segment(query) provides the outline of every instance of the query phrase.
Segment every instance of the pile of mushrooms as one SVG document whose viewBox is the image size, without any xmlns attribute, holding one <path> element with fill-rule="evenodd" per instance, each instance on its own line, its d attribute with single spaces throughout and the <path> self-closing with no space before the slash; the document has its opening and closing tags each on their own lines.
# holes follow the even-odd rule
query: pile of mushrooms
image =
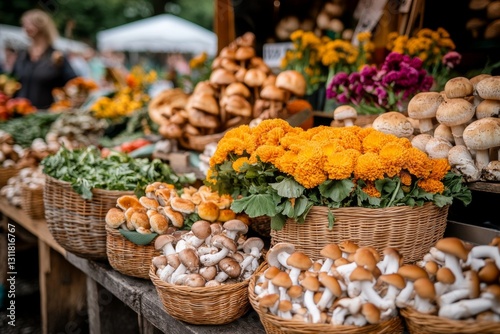
<svg viewBox="0 0 500 334">
<path fill-rule="evenodd" d="M 156 274 L 161 280 L 171 284 L 195 287 L 211 287 L 240 282 L 250 278 L 256 271 L 260 265 L 264 244 L 263 240 L 257 237 L 245 238 L 249 226 L 239 219 L 232 219 L 222 223 L 211 223 L 205 220 L 199 220 L 193 224 L 191 230 L 177 239 L 171 235 L 162 235 L 156 238 L 154 247 L 163 253 L 153 258 L 152 262 L 156 269 Z M 239 244 L 240 239 L 245 241 Z"/>
<path fill-rule="evenodd" d="M 5 197 L 10 204 L 14 206 L 21 206 L 23 198 L 23 187 L 27 187 L 34 190 L 43 189 L 45 182 L 45 176 L 40 165 L 35 167 L 27 167 L 20 169 L 17 175 L 13 176 L 9 178 L 6 185 L 2 187 L 0 191 L 0 195 Z"/>
<path fill-rule="evenodd" d="M 423 313 L 432 314 L 455 320 L 489 321 L 500 322 L 500 237 L 496 237 L 487 245 L 474 245 L 468 244 L 455 237 L 448 237 L 440 240 L 424 256 L 422 261 L 417 262 L 418 267 L 424 270 L 419 277 L 415 276 L 413 281 L 414 291 L 406 297 L 401 299 L 401 307 L 412 307 Z"/>
<path fill-rule="evenodd" d="M 344 241 L 338 244 L 327 244 L 320 252 L 322 258 L 314 260 L 295 248 L 293 244 L 285 242 L 276 243 L 266 254 L 266 259 L 269 266 L 257 278 L 254 292 L 260 308 L 264 311 L 285 319 L 291 319 L 311 323 L 329 323 L 333 325 L 350 325 L 361 326 L 378 323 L 397 316 L 396 297 L 405 286 L 405 280 L 398 272 L 402 263 L 402 257 L 396 249 L 388 247 L 383 250 L 383 256 L 372 247 L 361 247 L 351 241 Z"/>
<path fill-rule="evenodd" d="M 259 118 L 263 119 L 281 117 L 286 111 L 286 102 L 293 97 L 302 97 L 306 90 L 306 83 L 302 74 L 298 71 L 288 70 L 275 75 L 261 57 L 256 56 L 254 47 L 255 35 L 249 32 L 239 37 L 221 50 L 219 54 L 213 61 L 209 80 L 198 82 L 190 95 L 179 93 L 174 94 L 169 92 L 161 93 L 151 101 L 148 107 L 149 115 L 154 122 L 160 125 L 159 132 L 166 139 L 180 139 L 181 145 L 185 145 L 187 137 L 204 136 L 221 133 L 230 128 L 243 124 L 248 124 L 254 119 Z"/>
<path fill-rule="evenodd" d="M 156 233 L 161 235 L 174 233 L 184 228 L 185 219 L 189 216 L 196 213 L 202 219 L 211 222 L 224 222 L 237 218 L 249 222 L 247 216 L 235 213 L 230 207 L 232 200 L 231 196 L 220 195 L 216 192 L 212 192 L 210 188 L 203 186 L 199 188 L 191 187 L 185 187 L 179 195 L 172 185 L 161 182 L 154 182 L 146 187 L 144 196 L 138 198 L 134 195 L 123 195 L 116 199 L 116 207 L 110 208 L 106 214 L 105 219 L 106 224 L 112 228 L 121 228 L 143 234 Z"/>
</svg>

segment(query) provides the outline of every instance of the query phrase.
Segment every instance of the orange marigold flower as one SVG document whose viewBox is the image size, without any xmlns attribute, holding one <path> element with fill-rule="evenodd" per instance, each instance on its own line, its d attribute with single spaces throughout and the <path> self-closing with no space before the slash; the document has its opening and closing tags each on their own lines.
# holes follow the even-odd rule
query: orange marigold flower
<svg viewBox="0 0 500 334">
<path fill-rule="evenodd" d="M 357 160 L 361 153 L 358 151 L 351 149 L 347 150 L 333 153 L 327 156 L 327 160 L 324 165 L 325 172 L 328 174 L 328 179 L 339 180 L 345 179 L 351 177 Z"/>
<path fill-rule="evenodd" d="M 263 145 L 259 147 L 252 153 L 252 154 L 250 158 L 250 162 L 253 163 L 257 162 L 257 156 L 261 161 L 274 164 L 275 161 L 285 153 L 285 151 L 282 147 L 278 146 L 268 145 Z"/>
<path fill-rule="evenodd" d="M 240 172 L 241 167 L 246 163 L 249 163 L 249 161 L 248 157 L 240 157 L 233 162 L 232 167 L 236 172 Z"/>
<path fill-rule="evenodd" d="M 211 168 L 207 171 L 205 180 L 210 183 L 215 185 L 216 183 L 217 185 L 217 181 L 216 179 L 217 175 L 217 171 L 216 171 L 212 168 Z"/>
<path fill-rule="evenodd" d="M 237 155 L 242 155 L 246 152 L 247 148 L 247 144 L 251 144 L 252 143 L 247 143 L 237 138 L 224 138 L 217 144 L 217 149 L 213 156 L 211 157 L 210 162 L 210 166 L 214 166 L 214 165 L 222 163 L 227 160 L 229 153 L 233 153 Z"/>
<path fill-rule="evenodd" d="M 378 131 L 373 131 L 366 136 L 362 141 L 363 153 L 370 152 L 378 153 L 382 147 L 386 144 L 392 141 L 396 141 L 397 137 L 392 135 L 383 133 Z"/>
<path fill-rule="evenodd" d="M 309 145 L 303 147 L 303 149 L 297 154 L 297 164 L 294 172 L 292 175 L 295 179 L 295 180 L 306 188 L 313 188 L 324 182 L 327 178 L 325 172 L 323 171 L 324 159 L 320 148 L 313 143 L 309 143 Z"/>
<path fill-rule="evenodd" d="M 408 172 L 412 174 L 418 178 L 424 178 L 428 177 L 431 172 L 433 165 L 432 161 L 431 161 L 425 152 L 423 152 L 417 148 L 414 147 L 407 149 L 406 154 L 407 154 L 404 166 L 402 167 L 408 170 Z"/>
<path fill-rule="evenodd" d="M 381 197 L 381 193 L 377 190 L 373 182 L 367 182 L 366 186 L 362 188 L 363 191 L 370 196 L 379 198 Z"/>
<path fill-rule="evenodd" d="M 433 164 L 432 170 L 430 175 L 429 178 L 432 178 L 438 180 L 442 180 L 451 168 L 448 159 L 444 158 L 442 159 L 434 159 L 432 160 Z"/>
<path fill-rule="evenodd" d="M 411 174 L 404 170 L 402 170 L 399 175 L 400 179 L 401 179 L 401 183 L 406 186 L 410 186 L 412 183 L 412 178 Z"/>
<path fill-rule="evenodd" d="M 263 145 L 273 145 L 278 146 L 280 141 L 286 134 L 285 130 L 281 128 L 277 127 L 272 129 L 268 132 L 264 134 L 263 133 L 263 137 L 258 141 Z"/>
<path fill-rule="evenodd" d="M 425 178 L 427 179 L 422 179 L 418 181 L 417 185 L 425 191 L 431 193 L 442 193 L 444 190 L 444 184 L 440 181 L 435 179 Z"/>
<path fill-rule="evenodd" d="M 253 128 L 251 130 L 257 146 L 258 146 L 266 142 L 268 132 L 275 128 L 281 128 L 285 133 L 292 132 L 297 132 L 304 131 L 300 128 L 296 128 L 292 127 L 289 123 L 282 119 L 277 118 L 275 119 L 268 119 L 263 121 Z"/>
<path fill-rule="evenodd" d="M 359 156 L 356 163 L 354 170 L 354 175 L 356 178 L 368 181 L 372 181 L 384 178 L 385 167 L 383 162 L 379 155 L 372 152 L 368 152 Z"/>
<path fill-rule="evenodd" d="M 401 169 L 405 162 L 406 156 L 405 158 L 406 148 L 402 146 L 399 142 L 395 141 L 396 142 L 389 142 L 380 150 L 379 155 L 385 163 L 387 176 L 392 177 L 398 174 L 401 170 Z"/>
<path fill-rule="evenodd" d="M 277 159 L 276 159 L 274 164 L 276 168 L 277 168 L 284 173 L 291 175 L 293 175 L 295 171 L 297 165 L 296 162 L 297 157 L 297 153 L 290 151 L 285 151 L 285 152 L 282 156 Z"/>
</svg>

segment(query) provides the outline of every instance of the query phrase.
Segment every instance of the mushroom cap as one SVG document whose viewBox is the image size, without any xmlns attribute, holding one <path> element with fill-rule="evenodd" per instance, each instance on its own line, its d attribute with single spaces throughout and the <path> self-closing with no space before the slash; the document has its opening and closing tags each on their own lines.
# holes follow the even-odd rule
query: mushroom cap
<svg viewBox="0 0 500 334">
<path fill-rule="evenodd" d="M 125 211 L 126 210 L 131 207 L 142 207 L 142 206 L 138 199 L 135 195 L 121 195 L 117 200 L 117 206 L 123 210 Z"/>
<path fill-rule="evenodd" d="M 158 201 L 154 198 L 150 198 L 145 196 L 141 196 L 139 199 L 139 201 L 143 207 L 144 207 L 147 209 L 152 209 L 156 210 L 157 209 L 159 205 Z"/>
<path fill-rule="evenodd" d="M 433 300 L 435 299 L 436 295 L 435 287 L 433 283 L 430 279 L 426 277 L 422 277 L 415 280 L 413 288 L 416 293 L 417 294 L 422 298 L 428 299 L 432 301 Z"/>
<path fill-rule="evenodd" d="M 107 225 L 113 228 L 118 228 L 121 224 L 126 222 L 126 218 L 123 210 L 122 210 L 118 208 L 112 208 L 107 211 L 105 218 L 105 221 Z"/>
<path fill-rule="evenodd" d="M 191 213 L 195 212 L 195 204 L 189 200 L 178 197 L 172 197 L 170 203 L 171 208 L 176 211 L 187 214 L 191 214 Z"/>
<path fill-rule="evenodd" d="M 206 282 L 205 278 L 201 275 L 196 273 L 191 273 L 186 276 L 184 283 L 184 285 L 192 287 L 204 287 Z"/>
<path fill-rule="evenodd" d="M 266 73 L 261 70 L 256 68 L 252 68 L 247 70 L 244 76 L 244 82 L 247 86 L 252 87 L 258 87 L 262 86 L 266 78 Z"/>
<path fill-rule="evenodd" d="M 169 205 L 164 207 L 163 206 L 159 212 L 169 219 L 173 226 L 178 228 L 182 228 L 184 224 L 184 217 L 182 213 L 175 210 L 170 206 Z"/>
<path fill-rule="evenodd" d="M 168 265 L 172 266 L 173 268 L 177 268 L 180 264 L 181 263 L 179 259 L 178 253 L 173 253 L 166 256 Z"/>
<path fill-rule="evenodd" d="M 269 265 L 274 267 L 281 268 L 282 266 L 280 262 L 278 261 L 277 257 L 279 253 L 284 252 L 291 254 L 295 251 L 295 247 L 292 243 L 284 242 L 279 242 L 269 249 L 269 250 L 266 254 L 266 259 Z"/>
<path fill-rule="evenodd" d="M 233 210 L 229 209 L 220 209 L 220 207 L 219 206 L 220 212 L 219 210 L 219 215 L 217 219 L 218 221 L 225 222 L 229 220 L 234 219 L 236 218 L 236 214 Z"/>
<path fill-rule="evenodd" d="M 359 247 L 357 244 L 349 240 L 342 240 L 338 245 L 341 251 L 347 253 L 354 253 Z"/>
<path fill-rule="evenodd" d="M 253 248 L 257 248 L 260 252 L 264 247 L 264 242 L 261 238 L 255 237 L 250 237 L 244 242 L 243 247 L 243 251 L 246 253 L 251 253 L 251 252 Z"/>
<path fill-rule="evenodd" d="M 278 267 L 274 266 L 271 266 L 267 268 L 264 274 L 264 277 L 269 280 L 273 280 L 271 279 L 276 276 L 281 271 Z"/>
<path fill-rule="evenodd" d="M 166 255 L 161 254 L 163 255 L 154 256 L 152 259 L 152 264 L 157 268 L 163 267 L 167 265 L 168 264 Z"/>
<path fill-rule="evenodd" d="M 285 99 L 285 92 L 281 89 L 277 87 L 274 85 L 266 85 L 268 86 L 264 86 L 260 93 L 260 97 L 263 99 L 273 101 L 284 101 Z"/>
<path fill-rule="evenodd" d="M 478 276 L 481 282 L 484 282 L 488 284 L 492 284 L 496 282 L 500 276 L 500 270 L 493 261 L 487 261 L 483 267 L 478 271 Z"/>
<path fill-rule="evenodd" d="M 285 271 L 281 271 L 271 279 L 272 284 L 279 287 L 283 287 L 287 289 L 291 287 L 293 283 L 288 273 L 284 272 Z"/>
<path fill-rule="evenodd" d="M 448 80 L 445 85 L 444 90 L 445 94 L 448 99 L 465 97 L 473 94 L 474 88 L 472 84 L 467 77 L 455 77 Z"/>
<path fill-rule="evenodd" d="M 435 247 L 439 250 L 445 253 L 450 254 L 466 262 L 468 256 L 469 250 L 465 246 L 464 242 L 460 239 L 456 237 L 448 237 L 440 239 L 436 242 Z"/>
<path fill-rule="evenodd" d="M 236 60 L 225 58 L 223 58 L 220 62 L 220 67 L 225 69 L 233 73 L 237 72 L 238 69 L 239 71 L 240 66 L 236 61 Z"/>
<path fill-rule="evenodd" d="M 270 308 L 274 306 L 278 301 L 280 297 L 279 298 L 279 294 L 275 293 L 271 294 L 269 294 L 265 295 L 259 299 L 259 306 L 262 308 Z"/>
<path fill-rule="evenodd" d="M 163 248 L 166 244 L 171 243 L 173 244 L 175 240 L 175 237 L 169 234 L 165 234 L 157 237 L 154 244 L 155 249 L 159 250 Z"/>
<path fill-rule="evenodd" d="M 432 137 L 434 138 L 429 139 L 425 147 L 425 151 L 431 159 L 440 159 L 444 158 L 447 159 L 448 157 L 448 153 L 453 146 L 451 143 L 444 139 L 436 137 Z"/>
<path fill-rule="evenodd" d="M 500 100 L 500 76 L 493 76 L 482 79 L 478 82 L 476 86 L 476 91 L 479 96 L 484 99 Z"/>
<path fill-rule="evenodd" d="M 209 79 L 210 84 L 217 87 L 224 86 L 226 86 L 236 81 L 236 79 L 233 73 L 227 70 L 222 68 L 218 68 L 213 71 L 212 72 Z"/>
<path fill-rule="evenodd" d="M 217 273 L 217 268 L 214 264 L 213 266 L 202 266 L 199 271 L 200 275 L 202 275 L 205 279 L 207 281 L 213 280 L 216 277 Z"/>
<path fill-rule="evenodd" d="M 205 128 L 215 129 L 220 125 L 220 121 L 218 116 L 212 115 L 191 107 L 187 109 L 189 123 L 194 127 Z"/>
<path fill-rule="evenodd" d="M 436 261 L 430 260 L 425 263 L 424 268 L 428 273 L 430 275 L 436 275 L 439 269 L 439 266 Z"/>
<path fill-rule="evenodd" d="M 145 229 L 150 229 L 149 217 L 147 215 L 144 211 L 137 211 L 132 214 L 130 220 L 131 224 L 133 225 L 136 230 L 141 227 Z"/>
<path fill-rule="evenodd" d="M 310 276 L 306 276 L 300 283 L 306 290 L 313 291 L 318 291 L 321 285 L 320 284 L 319 280 L 315 276 L 309 275 Z"/>
<path fill-rule="evenodd" d="M 482 80 L 486 78 L 488 78 L 492 76 L 491 74 L 483 73 L 476 75 L 470 78 L 469 79 L 469 80 L 472 84 L 474 88 L 474 90 L 477 94 L 476 89 L 477 83 L 478 83 Z"/>
<path fill-rule="evenodd" d="M 197 212 L 201 219 L 207 221 L 212 222 L 216 221 L 219 215 L 219 211 L 220 211 L 219 207 L 214 202 L 210 201 L 204 201 L 206 202 L 201 202 L 197 207 Z"/>
<path fill-rule="evenodd" d="M 313 263 L 309 256 L 308 256 L 304 253 L 300 251 L 295 251 L 288 257 L 286 261 L 288 265 L 292 267 L 297 268 L 303 271 L 307 270 L 311 267 Z"/>
<path fill-rule="evenodd" d="M 440 93 L 436 92 L 420 92 L 415 95 L 408 103 L 408 116 L 414 119 L 423 119 L 434 118 L 436 114 L 437 109 L 444 99 Z"/>
<path fill-rule="evenodd" d="M 388 134 L 392 134 L 398 137 L 409 137 L 413 134 L 414 130 L 412 123 L 408 119 L 405 115 L 400 112 L 394 111 L 391 111 L 380 114 L 373 122 L 371 126 L 375 129 L 381 132 Z"/>
<path fill-rule="evenodd" d="M 376 259 L 373 254 L 370 250 L 363 247 L 359 247 L 354 254 L 354 261 L 358 266 L 363 267 L 371 271 L 373 271 L 375 268 L 378 261 Z"/>
<path fill-rule="evenodd" d="M 282 312 L 287 312 L 291 311 L 293 307 L 293 303 L 291 301 L 287 300 L 280 300 L 279 304 L 278 305 L 278 310 Z"/>
<path fill-rule="evenodd" d="M 464 129 L 463 134 L 463 139 L 466 145 L 469 150 L 483 150 L 488 149 L 492 147 L 500 146 L 500 118 L 488 117 L 482 119 L 476 120 L 471 123 Z"/>
<path fill-rule="evenodd" d="M 406 279 L 412 281 L 414 281 L 419 278 L 424 277 L 428 277 L 428 273 L 422 268 L 414 264 L 405 264 L 398 269 L 397 273 Z"/>
<path fill-rule="evenodd" d="M 299 285 L 292 285 L 287 291 L 288 295 L 293 299 L 299 298 L 303 294 L 303 290 L 301 286 Z"/>
<path fill-rule="evenodd" d="M 156 211 L 155 210 L 156 213 L 151 215 L 149 218 L 150 225 L 152 231 L 157 233 L 162 234 L 166 233 L 169 226 L 169 222 L 166 217 Z"/>
<path fill-rule="evenodd" d="M 373 274 L 368 270 L 360 266 L 357 266 L 351 273 L 349 279 L 352 281 L 372 281 L 374 278 Z"/>
<path fill-rule="evenodd" d="M 436 113 L 436 118 L 438 122 L 446 125 L 451 127 L 467 123 L 470 119 L 471 120 L 475 113 L 475 109 L 473 104 L 464 99 L 458 98 L 444 100 L 441 104 L 440 104 Z"/>
<path fill-rule="evenodd" d="M 235 59 L 241 61 L 247 60 L 255 56 L 255 49 L 251 46 L 239 46 L 235 53 Z"/>
<path fill-rule="evenodd" d="M 187 248 L 182 249 L 178 254 L 179 259 L 184 266 L 190 271 L 192 272 L 196 270 L 200 267 L 200 260 L 197 251 L 193 248 L 189 247 L 185 247 Z"/>
<path fill-rule="evenodd" d="M 334 260 L 338 259 L 338 258 L 342 257 L 342 252 L 337 244 L 333 243 L 332 243 L 325 245 L 320 251 L 320 255 L 326 258 L 328 258 Z"/>
<path fill-rule="evenodd" d="M 356 119 L 357 117 L 357 112 L 355 108 L 350 105 L 341 105 L 337 107 L 336 107 L 333 113 L 334 119 L 337 120 L 342 121 L 346 119 Z"/>
<path fill-rule="evenodd" d="M 195 222 L 191 225 L 191 230 L 196 237 L 200 239 L 205 239 L 209 236 L 210 236 L 212 231 L 211 228 L 211 224 L 209 221 L 203 220 L 199 220 Z"/>
<path fill-rule="evenodd" d="M 221 270 L 226 273 L 229 277 L 233 278 L 237 278 L 241 273 L 241 267 L 238 262 L 234 259 L 230 257 L 226 257 L 221 260 L 220 260 L 218 264 L 219 270 Z"/>
<path fill-rule="evenodd" d="M 361 308 L 361 314 L 366 318 L 367 322 L 371 324 L 375 324 L 379 322 L 380 320 L 381 312 L 379 308 L 374 305 L 375 304 L 368 302 L 364 302 Z"/>
<path fill-rule="evenodd" d="M 193 90 L 192 95 L 195 95 L 203 93 L 211 94 L 211 95 L 215 96 L 216 92 L 216 89 L 212 86 L 208 80 L 204 80 L 206 81 L 201 81 L 197 83 Z"/>
<path fill-rule="evenodd" d="M 275 84 L 277 87 L 290 92 L 294 95 L 300 97 L 306 94 L 306 82 L 304 76 L 299 72 L 295 70 L 286 70 L 281 72 L 277 75 Z"/>
<path fill-rule="evenodd" d="M 234 82 L 227 86 L 225 91 L 225 95 L 239 95 L 245 98 L 249 98 L 251 95 L 251 93 L 247 86 L 240 82 Z"/>
<path fill-rule="evenodd" d="M 450 268 L 446 267 L 442 267 L 438 269 L 436 273 L 436 280 L 445 284 L 452 284 L 455 282 L 456 278 Z"/>
<path fill-rule="evenodd" d="M 245 234 L 248 232 L 248 225 L 245 224 L 242 220 L 238 219 L 233 219 L 228 221 L 227 221 L 223 224 L 223 228 L 227 230 L 234 231 L 238 233 Z"/>
<path fill-rule="evenodd" d="M 378 279 L 383 282 L 392 285 L 401 290 L 402 289 L 406 286 L 406 282 L 402 275 L 395 273 L 391 273 L 393 274 L 385 274 L 381 275 Z"/>
<path fill-rule="evenodd" d="M 433 136 L 439 138 L 445 139 L 446 140 L 452 144 L 454 144 L 455 140 L 452 133 L 451 128 L 443 124 L 439 124 L 434 130 Z"/>
<path fill-rule="evenodd" d="M 252 107 L 250 103 L 244 97 L 237 95 L 230 95 L 232 96 L 227 96 L 225 100 L 226 101 L 225 108 L 227 112 L 233 115 L 243 116 L 246 117 L 251 116 L 252 112 Z"/>
<path fill-rule="evenodd" d="M 237 246 L 235 241 L 228 237 L 223 234 L 217 234 L 212 237 L 212 245 L 220 249 L 225 248 L 229 249 L 231 253 L 232 252 L 236 252 L 237 250 Z"/>
<path fill-rule="evenodd" d="M 223 48 L 222 48 L 220 52 L 219 51 L 219 56 L 220 58 L 235 59 L 235 49 L 227 46 Z"/>
<path fill-rule="evenodd" d="M 476 107 L 476 114 L 475 114 L 477 119 L 480 119 L 488 117 L 496 117 L 498 118 L 500 114 L 500 100 L 497 100 L 488 99 L 481 101 Z"/>
<path fill-rule="evenodd" d="M 411 139 L 411 143 L 413 147 L 417 148 L 423 152 L 426 152 L 426 148 L 425 148 L 427 143 L 433 136 L 429 134 L 425 133 L 421 133 L 415 136 Z"/>
<path fill-rule="evenodd" d="M 194 94 L 190 96 L 186 109 L 194 108 L 201 111 L 214 115 L 219 115 L 219 106 L 213 94 L 207 93 L 197 93 L 199 94 Z"/>
<path fill-rule="evenodd" d="M 321 284 L 332 292 L 336 297 L 340 297 L 342 293 L 342 290 L 340 285 L 337 279 L 326 272 L 320 272 L 318 276 L 318 279 Z"/>
</svg>

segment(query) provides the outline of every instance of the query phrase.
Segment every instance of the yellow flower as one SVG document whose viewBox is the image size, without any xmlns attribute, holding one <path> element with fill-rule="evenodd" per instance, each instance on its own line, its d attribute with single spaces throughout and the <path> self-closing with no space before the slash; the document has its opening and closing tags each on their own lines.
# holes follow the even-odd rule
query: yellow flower
<svg viewBox="0 0 500 334">
<path fill-rule="evenodd" d="M 404 170 L 401 170 L 400 175 L 399 173 L 400 180 L 401 178 L 401 183 L 405 186 L 410 186 L 412 183 L 412 178 L 411 174 Z"/>
<path fill-rule="evenodd" d="M 296 153 L 292 151 L 285 151 L 285 153 L 275 161 L 275 165 L 278 169 L 284 173 L 291 175 L 295 174 L 296 165 L 297 153 Z"/>
<path fill-rule="evenodd" d="M 369 41 L 372 37 L 372 33 L 369 31 L 364 31 L 359 33 L 358 33 L 356 37 L 359 42 L 361 43 Z"/>
<path fill-rule="evenodd" d="M 397 137 L 393 135 L 387 134 L 381 132 L 375 131 L 370 133 L 364 138 L 362 142 L 363 148 L 363 152 L 371 152 L 378 153 L 388 142 L 395 141 Z"/>
<path fill-rule="evenodd" d="M 323 170 L 324 159 L 320 147 L 311 142 L 302 147 L 301 151 L 297 154 L 295 171 L 292 175 L 297 182 L 309 189 L 317 186 L 326 181 L 327 177 Z"/>
<path fill-rule="evenodd" d="M 285 151 L 282 147 L 274 145 L 262 145 L 257 148 L 253 153 L 250 158 L 250 162 L 252 163 L 256 163 L 258 161 L 257 158 L 260 158 L 261 161 L 268 163 L 274 164 L 277 159 L 284 155 Z"/>
<path fill-rule="evenodd" d="M 248 157 L 240 157 L 233 162 L 232 167 L 236 172 L 240 172 L 241 167 L 246 163 L 249 163 L 249 161 Z"/>
<path fill-rule="evenodd" d="M 385 163 L 386 173 L 388 177 L 392 177 L 400 173 L 401 170 L 404 165 L 406 157 L 405 155 L 406 151 L 406 147 L 395 141 L 394 142 L 390 142 L 383 146 L 379 153 L 380 156 Z"/>
<path fill-rule="evenodd" d="M 441 181 L 434 179 L 422 179 L 417 182 L 418 186 L 424 190 L 425 191 L 431 193 L 442 193 L 444 190 L 444 185 Z"/>
<path fill-rule="evenodd" d="M 433 164 L 432 170 L 430 175 L 429 178 L 440 180 L 444 178 L 444 177 L 448 172 L 451 168 L 448 159 L 444 158 L 442 159 L 434 159 L 432 160 Z"/>
<path fill-rule="evenodd" d="M 429 176 L 431 172 L 433 165 L 432 161 L 428 157 L 426 153 L 418 149 L 413 147 L 408 149 L 406 153 L 407 155 L 404 166 L 403 168 L 407 169 L 409 173 L 413 174 L 418 178 L 425 178 Z"/>
<path fill-rule="evenodd" d="M 369 181 L 373 181 L 384 178 L 385 167 L 383 162 L 379 155 L 373 152 L 368 152 L 364 154 L 359 156 L 357 160 L 356 164 L 354 168 L 354 176 L 355 178 Z"/>
<path fill-rule="evenodd" d="M 346 150 L 337 152 L 327 155 L 327 161 L 325 162 L 324 169 L 328 174 L 328 178 L 334 180 L 339 180 L 346 179 L 351 177 L 353 173 L 354 167 L 358 158 L 361 154 L 358 150 L 348 149 Z"/>
<path fill-rule="evenodd" d="M 377 190 L 373 182 L 367 182 L 365 187 L 362 188 L 363 191 L 367 194 L 372 197 L 380 198 L 381 197 L 381 193 Z"/>
</svg>

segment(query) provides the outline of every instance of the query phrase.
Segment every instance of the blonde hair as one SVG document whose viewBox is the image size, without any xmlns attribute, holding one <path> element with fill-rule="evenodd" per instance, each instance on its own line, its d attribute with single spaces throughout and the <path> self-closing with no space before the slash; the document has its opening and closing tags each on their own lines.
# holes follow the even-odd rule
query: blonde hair
<svg viewBox="0 0 500 334">
<path fill-rule="evenodd" d="M 53 20 L 47 13 L 42 10 L 38 9 L 27 10 L 21 17 L 21 22 L 25 22 L 27 20 L 39 29 L 40 33 L 45 37 L 51 45 L 59 36 L 57 29 Z"/>
</svg>

